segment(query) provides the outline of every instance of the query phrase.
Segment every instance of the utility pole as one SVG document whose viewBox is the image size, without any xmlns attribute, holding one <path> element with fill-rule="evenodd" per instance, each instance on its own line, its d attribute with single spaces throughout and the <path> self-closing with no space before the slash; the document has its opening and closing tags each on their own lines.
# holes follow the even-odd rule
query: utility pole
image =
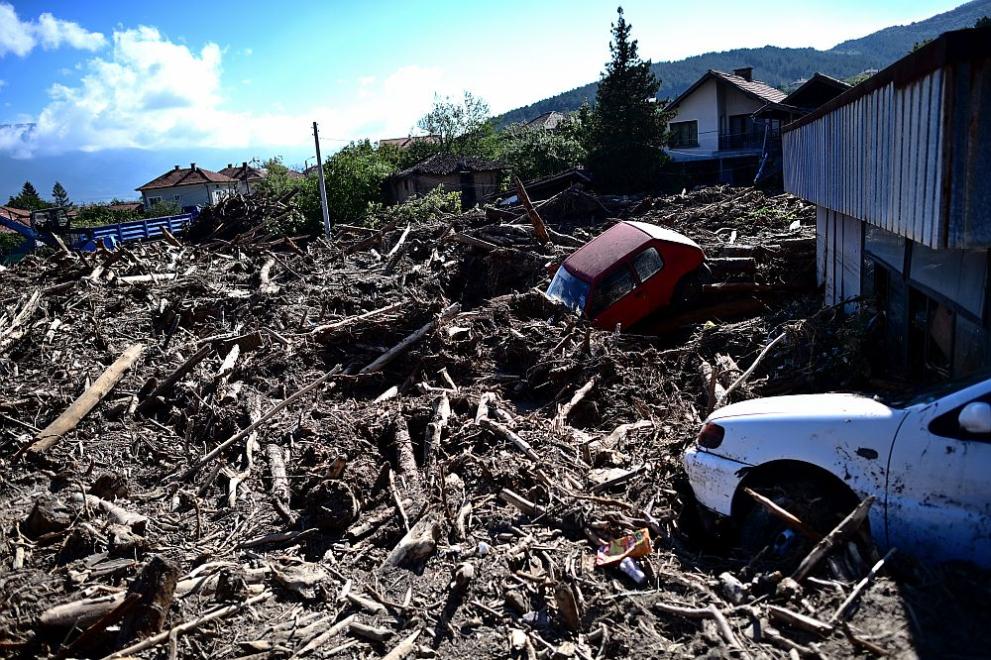
<svg viewBox="0 0 991 660">
<path fill-rule="evenodd" d="M 315 142 L 316 156 L 318 171 L 320 194 L 325 237 L 329 240 L 331 233 L 331 229 L 325 181 L 320 150 L 317 122 L 313 121 L 313 133 Z"/>
</svg>

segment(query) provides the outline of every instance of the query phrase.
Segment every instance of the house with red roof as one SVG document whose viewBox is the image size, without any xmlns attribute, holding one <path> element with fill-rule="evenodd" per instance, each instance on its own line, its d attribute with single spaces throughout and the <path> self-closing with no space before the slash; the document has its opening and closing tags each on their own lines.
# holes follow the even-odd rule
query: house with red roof
<svg viewBox="0 0 991 660">
<path fill-rule="evenodd" d="M 177 165 L 171 170 L 135 189 L 142 194 L 142 201 L 146 210 L 160 202 L 175 202 L 182 208 L 215 204 L 238 191 L 239 184 L 238 180 L 226 175 L 199 167 L 192 162 L 189 168 L 181 168 Z"/>
<path fill-rule="evenodd" d="M 732 74 L 710 69 L 679 96 L 666 105 L 666 109 L 675 111 L 675 115 L 669 123 L 670 137 L 667 152 L 673 161 L 685 163 L 687 171 L 696 175 L 700 182 L 751 183 L 755 176 L 759 159 L 763 152 L 766 137 L 779 138 L 781 121 L 777 119 L 758 119 L 753 114 L 770 104 L 783 102 L 787 94 L 763 82 L 753 79 L 751 66 L 735 69 Z"/>
</svg>

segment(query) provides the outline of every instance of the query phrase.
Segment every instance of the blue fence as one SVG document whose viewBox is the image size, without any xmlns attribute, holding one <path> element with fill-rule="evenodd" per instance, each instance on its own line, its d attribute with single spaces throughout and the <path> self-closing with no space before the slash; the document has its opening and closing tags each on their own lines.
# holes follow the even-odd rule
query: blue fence
<svg viewBox="0 0 991 660">
<path fill-rule="evenodd" d="M 194 219 L 193 213 L 143 220 L 139 220 L 112 225 L 91 228 L 74 232 L 73 248 L 90 251 L 96 249 L 97 245 L 101 243 L 110 250 L 118 244 L 162 237 L 164 228 L 174 235 L 181 234 Z"/>
</svg>

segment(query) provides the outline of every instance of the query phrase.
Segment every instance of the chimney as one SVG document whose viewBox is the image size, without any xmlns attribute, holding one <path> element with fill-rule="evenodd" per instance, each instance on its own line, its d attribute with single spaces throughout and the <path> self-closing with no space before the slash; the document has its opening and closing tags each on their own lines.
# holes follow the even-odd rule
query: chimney
<svg viewBox="0 0 991 660">
<path fill-rule="evenodd" d="M 190 168 L 193 172 L 197 171 L 197 167 L 195 162 L 192 162 Z"/>
<path fill-rule="evenodd" d="M 174 170 L 177 171 L 181 168 L 180 167 L 177 163 L 174 167 Z"/>
<path fill-rule="evenodd" d="M 232 167 L 232 163 L 228 163 L 227 165 L 227 169 L 233 168 Z"/>
<path fill-rule="evenodd" d="M 733 73 L 749 82 L 752 81 L 752 67 L 744 67 L 740 68 L 734 69 Z"/>
<path fill-rule="evenodd" d="M 248 165 L 247 161 L 244 161 L 243 164 L 243 168 L 247 169 Z"/>
</svg>

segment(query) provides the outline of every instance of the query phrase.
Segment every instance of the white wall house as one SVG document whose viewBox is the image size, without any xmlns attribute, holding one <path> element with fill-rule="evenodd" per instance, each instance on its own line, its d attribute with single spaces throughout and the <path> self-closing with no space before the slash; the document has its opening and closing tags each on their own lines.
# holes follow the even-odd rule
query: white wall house
<svg viewBox="0 0 991 660">
<path fill-rule="evenodd" d="M 226 176 L 237 181 L 238 185 L 236 190 L 243 195 L 248 195 L 253 193 L 257 190 L 257 186 L 267 177 L 267 171 L 263 168 L 258 168 L 251 166 L 248 162 L 244 162 L 239 166 L 235 166 L 229 163 L 226 168 L 220 170 L 219 174 Z"/>
<path fill-rule="evenodd" d="M 171 170 L 136 189 L 142 196 L 142 200 L 146 210 L 160 202 L 175 202 L 182 208 L 215 204 L 238 190 L 238 181 L 222 174 L 201 168 L 194 163 L 188 168 L 181 168 L 177 165 Z"/>
<path fill-rule="evenodd" d="M 786 97 L 784 93 L 762 82 L 753 80 L 751 68 L 739 68 L 733 74 L 710 70 L 666 107 L 676 113 L 669 124 L 671 134 L 667 154 L 676 162 L 705 162 L 720 181 L 746 180 L 746 175 L 734 176 L 736 171 L 745 169 L 749 172 L 754 169 L 764 146 L 766 121 L 753 119 L 753 114 L 769 103 L 778 103 Z M 780 127 L 770 119 L 774 131 Z"/>
<path fill-rule="evenodd" d="M 786 127 L 782 135 L 785 190 L 817 204 L 818 275 L 828 304 L 843 304 L 851 310 L 863 299 L 873 299 L 880 314 L 888 367 L 921 380 L 963 375 L 991 366 L 991 315 L 988 284 L 991 241 L 991 114 L 991 28 L 949 32 Z"/>
</svg>

